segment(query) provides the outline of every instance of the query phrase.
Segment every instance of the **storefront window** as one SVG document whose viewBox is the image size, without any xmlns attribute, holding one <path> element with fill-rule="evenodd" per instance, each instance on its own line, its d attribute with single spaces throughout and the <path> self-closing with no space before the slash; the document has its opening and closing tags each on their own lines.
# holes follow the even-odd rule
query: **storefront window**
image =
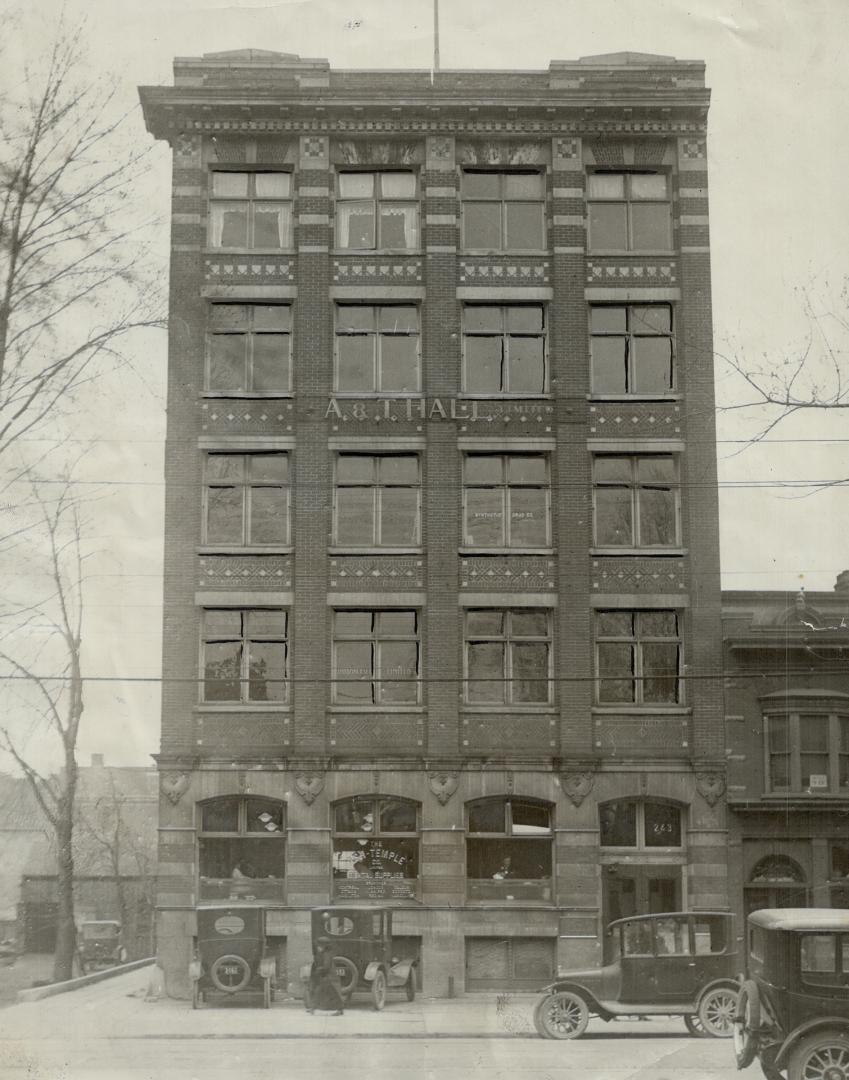
<svg viewBox="0 0 849 1080">
<path fill-rule="evenodd" d="M 545 803 L 517 798 L 476 800 L 468 805 L 467 834 L 467 881 L 469 898 L 477 900 L 552 900 L 552 838 L 551 807 Z"/>
<path fill-rule="evenodd" d="M 201 899 L 256 899 L 283 900 L 285 857 L 285 804 L 281 801 L 255 796 L 225 796 L 199 804 L 198 839 L 200 885 L 199 894 Z"/>
<path fill-rule="evenodd" d="M 335 804 L 333 814 L 333 893 L 335 899 L 415 899 L 418 887 L 420 841 L 418 819 L 418 804 L 409 800 L 385 797 L 358 796 Z"/>
</svg>

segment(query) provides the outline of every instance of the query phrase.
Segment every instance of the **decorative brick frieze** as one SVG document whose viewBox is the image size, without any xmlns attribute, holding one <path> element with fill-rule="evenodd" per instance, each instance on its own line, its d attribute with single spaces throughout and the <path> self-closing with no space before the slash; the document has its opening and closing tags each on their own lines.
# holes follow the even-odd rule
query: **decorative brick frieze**
<svg viewBox="0 0 849 1080">
<path fill-rule="evenodd" d="M 278 589 L 283 588 L 291 588 L 293 573 L 292 557 L 288 555 L 204 555 L 198 559 L 198 583 L 200 587 L 215 588 L 254 588 L 265 585 Z"/>
<path fill-rule="evenodd" d="M 556 589 L 556 562 L 552 557 L 508 555 L 504 556 L 478 556 L 462 558 L 460 562 L 460 588 L 476 592 L 485 590 L 518 592 L 552 590 Z"/>
<path fill-rule="evenodd" d="M 202 415 L 200 431 L 211 434 L 224 434 L 273 435 L 292 431 L 294 406 L 290 400 L 270 399 L 216 399 L 202 402 L 200 406 Z"/>
<path fill-rule="evenodd" d="M 423 280 L 422 260 L 417 258 L 398 258 L 365 257 L 361 256 L 334 258 L 332 265 L 332 280 L 335 284 L 346 285 L 401 285 L 413 283 L 418 284 Z"/>
<path fill-rule="evenodd" d="M 681 557 L 648 557 L 606 556 L 591 559 L 591 587 L 595 593 L 667 593 L 687 590 L 686 560 Z"/>
<path fill-rule="evenodd" d="M 550 262 L 546 259 L 527 259 L 520 261 L 513 259 L 486 256 L 478 258 L 462 258 L 459 262 L 459 283 L 466 285 L 498 286 L 523 285 L 547 285 L 550 281 Z"/>
<path fill-rule="evenodd" d="M 382 713 L 374 710 L 366 713 L 331 713 L 328 717 L 329 745 L 337 751 L 362 751 L 366 748 L 380 746 L 382 751 L 403 751 L 410 753 L 424 747 L 425 713 Z"/>
<path fill-rule="evenodd" d="M 591 405 L 589 410 L 590 434 L 597 437 L 612 438 L 627 438 L 638 436 L 661 438 L 675 438 L 681 436 L 683 419 L 681 407 L 677 403 L 667 402 L 639 403 L 630 404 L 623 402 Z"/>
<path fill-rule="evenodd" d="M 228 712 L 218 713 L 204 713 L 194 715 L 195 753 L 202 757 L 227 755 L 228 759 L 253 758 L 258 756 L 271 757 L 280 755 L 289 744 L 289 716 L 284 712 L 262 713 Z"/>
<path fill-rule="evenodd" d="M 207 282 L 232 284 L 288 283 L 294 280 L 295 261 L 290 257 L 265 256 L 246 256 L 219 256 L 206 258 L 204 262 L 204 277 Z"/>
<path fill-rule="evenodd" d="M 613 284 L 642 285 L 678 285 L 679 277 L 677 261 L 668 259 L 656 259 L 595 256 L 586 260 L 586 280 L 589 285 Z"/>
<path fill-rule="evenodd" d="M 639 716 L 615 715 L 596 715 L 594 719 L 595 737 L 595 748 L 606 757 L 640 757 L 661 758 L 689 756 L 689 716 L 679 714 L 668 716 L 653 715 Z"/>
<path fill-rule="evenodd" d="M 525 754 L 534 752 L 550 755 L 557 744 L 557 717 L 553 714 L 523 714 L 465 713 L 461 712 L 461 732 L 462 750 L 471 753 L 486 751 L 500 751 Z"/>
<path fill-rule="evenodd" d="M 350 555 L 342 557 L 335 557 L 330 560 L 330 587 L 344 591 L 394 591 L 400 588 L 423 587 L 425 574 L 423 558 L 398 556 L 364 556 Z"/>
</svg>

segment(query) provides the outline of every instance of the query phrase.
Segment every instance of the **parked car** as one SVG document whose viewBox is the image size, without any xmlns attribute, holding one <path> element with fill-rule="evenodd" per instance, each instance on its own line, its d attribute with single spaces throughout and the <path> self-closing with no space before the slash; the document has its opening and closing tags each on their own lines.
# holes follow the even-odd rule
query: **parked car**
<svg viewBox="0 0 849 1080">
<path fill-rule="evenodd" d="M 534 1025 L 542 1038 L 573 1039 L 585 1033 L 591 1015 L 606 1021 L 623 1016 L 682 1015 L 691 1034 L 730 1038 L 739 987 L 736 977 L 741 967 L 736 951 L 731 914 L 715 912 L 672 912 L 618 919 L 608 927 L 614 959 L 600 968 L 562 973 L 544 991 L 534 1010 Z"/>
<path fill-rule="evenodd" d="M 414 1000 L 416 989 L 416 958 L 395 956 L 392 938 L 392 911 L 387 908 L 362 905 L 343 907 L 325 907 L 314 909 L 311 914 L 311 939 L 314 958 L 321 938 L 329 940 L 341 992 L 346 1002 L 357 989 L 370 991 L 374 1009 L 383 1010 L 389 988 L 404 989 L 408 1002 Z M 300 969 L 306 1003 L 309 1007 L 309 994 L 311 965 L 305 965 Z"/>
<path fill-rule="evenodd" d="M 122 926 L 118 920 L 93 920 L 81 922 L 78 933 L 78 952 L 81 970 L 85 974 L 99 969 L 113 966 L 126 962 L 128 957 L 127 950 L 122 941 Z"/>
<path fill-rule="evenodd" d="M 786 1070 L 788 1080 L 849 1080 L 849 911 L 833 909 L 787 909 L 758 910 L 749 915 L 747 927 L 748 976 L 741 987 L 734 1023 L 734 1049 L 738 1068 L 745 1068 L 758 1058 L 767 1080 L 783 1080 L 782 1072 Z"/>
<path fill-rule="evenodd" d="M 276 957 L 269 949 L 266 938 L 266 910 L 256 903 L 209 903 L 197 909 L 197 932 L 194 942 L 194 955 L 189 968 L 193 991 L 193 1007 L 197 1008 L 214 996 L 232 997 L 240 993 L 253 993 L 262 996 L 263 1007 L 269 1008 L 273 1000 L 275 987 Z"/>
</svg>

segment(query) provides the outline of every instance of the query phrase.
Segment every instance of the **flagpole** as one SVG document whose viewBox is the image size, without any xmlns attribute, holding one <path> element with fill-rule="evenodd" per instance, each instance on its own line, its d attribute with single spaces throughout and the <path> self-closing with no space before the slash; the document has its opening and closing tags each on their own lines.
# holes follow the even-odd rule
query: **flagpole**
<svg viewBox="0 0 849 1080">
<path fill-rule="evenodd" d="M 440 69 L 439 40 L 439 23 L 438 0 L 434 0 L 434 47 L 433 66 L 432 70 L 437 73 Z"/>
</svg>

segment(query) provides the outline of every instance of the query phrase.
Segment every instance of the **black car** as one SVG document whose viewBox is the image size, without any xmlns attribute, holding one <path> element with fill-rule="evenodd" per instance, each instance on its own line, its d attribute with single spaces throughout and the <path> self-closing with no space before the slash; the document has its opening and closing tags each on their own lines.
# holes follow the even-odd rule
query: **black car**
<svg viewBox="0 0 849 1080">
<path fill-rule="evenodd" d="M 263 1007 L 269 1008 L 273 1000 L 275 986 L 276 958 L 267 948 L 265 922 L 266 910 L 255 903 L 244 902 L 239 904 L 207 904 L 197 910 L 197 932 L 194 943 L 194 956 L 190 964 L 189 973 L 193 989 L 193 1007 L 197 1008 L 211 997 L 230 997 L 242 993 L 261 995 Z"/>
<path fill-rule="evenodd" d="M 813 909 L 763 909 L 750 914 L 747 927 L 748 975 L 741 988 L 734 1024 L 734 1048 L 738 1068 L 745 1068 L 758 1058 L 767 1080 L 783 1080 L 782 1073 L 786 1070 L 788 1080 L 849 1080 L 849 910 Z"/>
</svg>

